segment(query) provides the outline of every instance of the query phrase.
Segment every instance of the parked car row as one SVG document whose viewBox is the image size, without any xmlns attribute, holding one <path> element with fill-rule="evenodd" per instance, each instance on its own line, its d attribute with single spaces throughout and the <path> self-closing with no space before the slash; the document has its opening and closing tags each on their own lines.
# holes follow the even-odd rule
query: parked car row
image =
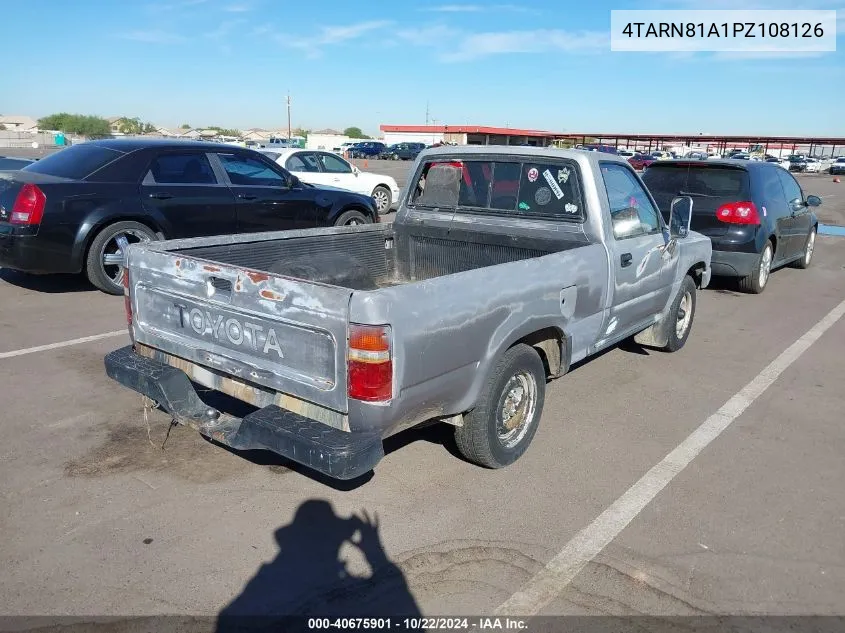
<svg viewBox="0 0 845 633">
<path fill-rule="evenodd" d="M 350 226 L 380 222 L 372 189 L 365 196 L 345 189 L 307 183 L 264 154 L 245 148 L 210 143 L 137 138 L 93 141 L 68 147 L 16 171 L 0 171 L 0 267 L 34 273 L 84 273 L 93 285 L 110 294 L 123 294 L 123 257 L 128 244 L 148 241 L 332 226 Z M 367 181 L 367 176 L 357 173 L 350 177 Z"/>
</svg>

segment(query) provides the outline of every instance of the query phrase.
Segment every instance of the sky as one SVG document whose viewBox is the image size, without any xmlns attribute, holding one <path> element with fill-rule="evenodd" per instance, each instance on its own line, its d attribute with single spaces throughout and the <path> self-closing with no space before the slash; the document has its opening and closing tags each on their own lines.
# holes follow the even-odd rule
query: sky
<svg viewBox="0 0 845 633">
<path fill-rule="evenodd" d="M 380 124 L 425 124 L 435 124 L 508 126 L 564 132 L 732 134 L 845 136 L 845 0 L 641 0 L 633 1 L 534 0 L 530 2 L 339 0 L 87 0 L 3 2 L 4 33 L 0 41 L 0 57 L 6 61 L 0 81 L 0 114 L 39 117 L 56 112 L 138 117 L 162 126 L 287 127 L 286 94 L 291 93 L 292 126 L 312 129 L 356 127 L 377 135 Z M 610 51 L 610 10 L 681 8 L 838 9 L 837 52 L 798 55 L 723 53 L 642 53 Z"/>
</svg>

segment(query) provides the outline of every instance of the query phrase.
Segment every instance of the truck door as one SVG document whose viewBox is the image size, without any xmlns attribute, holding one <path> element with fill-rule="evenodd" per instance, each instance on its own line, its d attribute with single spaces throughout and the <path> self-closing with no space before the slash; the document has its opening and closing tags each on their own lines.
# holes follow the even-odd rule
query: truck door
<svg viewBox="0 0 845 633">
<path fill-rule="evenodd" d="M 611 254 L 614 273 L 609 319 L 603 334 L 605 338 L 615 337 L 649 324 L 666 305 L 671 291 L 671 275 L 665 274 L 662 250 L 665 244 L 660 217 L 656 205 L 648 194 L 630 166 L 617 163 L 601 163 L 601 173 L 607 195 L 613 232 L 609 239 L 608 247 Z"/>
</svg>

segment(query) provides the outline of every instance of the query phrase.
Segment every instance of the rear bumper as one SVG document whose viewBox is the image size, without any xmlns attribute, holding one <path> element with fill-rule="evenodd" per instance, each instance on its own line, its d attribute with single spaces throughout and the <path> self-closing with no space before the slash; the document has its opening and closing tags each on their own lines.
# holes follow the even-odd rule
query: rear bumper
<svg viewBox="0 0 845 633">
<path fill-rule="evenodd" d="M 130 345 L 109 353 L 104 360 L 107 375 L 121 384 L 154 400 L 179 422 L 197 428 L 203 435 L 237 450 L 268 450 L 335 479 L 350 480 L 371 471 L 384 455 L 381 435 L 367 432 L 345 432 L 273 405 L 266 406 L 242 418 L 237 418 L 223 414 L 203 403 L 186 373 L 159 361 L 137 355 Z"/>
<path fill-rule="evenodd" d="M 743 277 L 751 274 L 759 258 L 758 253 L 751 253 L 724 251 L 720 251 L 713 249 L 711 260 L 712 275 L 717 276 Z"/>
<path fill-rule="evenodd" d="M 21 233 L 21 229 L 6 226 L 0 228 L 0 267 L 30 273 L 77 273 L 80 269 L 74 263 L 70 251 L 65 254 L 44 247 L 38 236 Z M 26 231 L 31 229 L 22 229 Z"/>
</svg>

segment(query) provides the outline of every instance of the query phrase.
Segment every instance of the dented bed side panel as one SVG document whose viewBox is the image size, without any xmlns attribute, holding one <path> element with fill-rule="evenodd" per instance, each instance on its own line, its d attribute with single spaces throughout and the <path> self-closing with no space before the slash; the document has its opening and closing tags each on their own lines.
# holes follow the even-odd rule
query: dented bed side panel
<svg viewBox="0 0 845 633">
<path fill-rule="evenodd" d="M 346 338 L 351 290 L 272 276 L 266 273 L 189 257 L 163 249 L 130 247 L 128 254 L 133 312 L 133 332 L 136 341 L 241 379 L 292 395 L 342 413 L 347 411 L 346 386 Z"/>
</svg>

